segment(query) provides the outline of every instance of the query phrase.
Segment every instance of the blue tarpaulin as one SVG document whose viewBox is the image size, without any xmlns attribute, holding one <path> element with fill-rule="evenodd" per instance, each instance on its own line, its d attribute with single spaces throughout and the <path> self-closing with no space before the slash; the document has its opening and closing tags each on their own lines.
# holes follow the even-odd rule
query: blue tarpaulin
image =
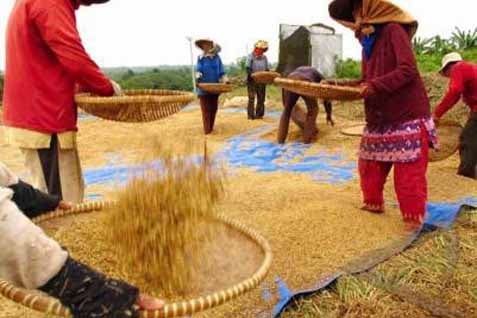
<svg viewBox="0 0 477 318">
<path fill-rule="evenodd" d="M 260 173 L 285 172 L 309 175 L 314 181 L 322 183 L 339 184 L 348 182 L 356 176 L 356 164 L 340 153 L 331 153 L 324 149 L 311 153 L 310 146 L 293 142 L 284 145 L 280 145 L 258 138 L 270 130 L 270 125 L 232 138 L 228 140 L 225 149 L 218 154 L 214 160 L 218 163 L 226 162 L 231 168 L 248 168 Z M 408 237 L 389 248 L 387 254 L 355 266 L 353 271 L 331 273 L 323 277 L 311 288 L 305 290 L 295 291 L 290 290 L 285 282 L 278 277 L 276 279 L 279 300 L 274 309 L 272 315 L 276 318 L 295 298 L 318 292 L 332 285 L 337 279 L 346 274 L 356 274 L 370 269 L 408 247 L 419 237 L 419 233 L 412 233 Z M 86 170 L 85 175 L 86 185 L 123 185 L 128 179 L 144 170 L 145 165 L 117 165 L 113 162 L 121 161 L 116 158 L 111 163 L 101 168 Z M 437 202 L 429 202 L 428 207 L 428 212 L 425 223 L 427 228 L 449 228 L 454 222 L 463 206 L 477 207 L 477 197 L 468 197 L 453 203 Z M 268 290 L 264 290 L 263 295 L 264 300 L 268 301 L 273 297 Z M 202 159 L 199 155 L 190 157 L 192 163 L 200 163 Z M 160 162 L 148 163 L 149 167 L 161 168 Z M 90 194 L 90 198 L 102 198 L 96 194 Z"/>
</svg>

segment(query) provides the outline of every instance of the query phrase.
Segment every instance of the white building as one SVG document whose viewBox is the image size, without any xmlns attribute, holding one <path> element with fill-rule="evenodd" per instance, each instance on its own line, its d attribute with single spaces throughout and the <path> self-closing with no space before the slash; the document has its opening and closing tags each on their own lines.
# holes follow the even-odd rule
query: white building
<svg viewBox="0 0 477 318">
<path fill-rule="evenodd" d="M 343 53 L 343 40 L 341 34 L 336 34 L 334 28 L 319 23 L 309 26 L 280 24 L 280 47 L 278 71 L 284 74 L 288 74 L 296 68 L 300 66 L 312 66 L 316 68 L 326 77 L 331 77 L 335 75 L 336 67 L 336 61 L 342 59 Z"/>
</svg>

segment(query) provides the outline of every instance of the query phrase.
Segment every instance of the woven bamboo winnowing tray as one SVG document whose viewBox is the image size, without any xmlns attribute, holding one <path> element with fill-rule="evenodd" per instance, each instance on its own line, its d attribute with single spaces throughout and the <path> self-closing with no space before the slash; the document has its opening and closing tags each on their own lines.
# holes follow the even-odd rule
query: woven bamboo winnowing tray
<svg viewBox="0 0 477 318">
<path fill-rule="evenodd" d="M 149 122 L 163 119 L 176 113 L 193 101 L 195 97 L 194 93 L 170 90 L 158 90 L 149 89 L 145 90 L 125 90 L 123 96 L 103 97 L 93 96 L 90 94 L 79 94 L 75 96 L 76 104 L 86 112 L 103 119 L 122 122 Z"/>
<path fill-rule="evenodd" d="M 252 74 L 252 77 L 255 82 L 261 84 L 273 84 L 275 79 L 281 77 L 281 74 L 277 72 L 269 71 L 263 71 L 259 72 L 256 72 Z"/>
<path fill-rule="evenodd" d="M 455 154 L 458 150 L 460 141 L 459 141 L 463 128 L 459 123 L 455 122 L 447 122 L 440 124 L 437 130 L 439 142 L 439 149 L 437 150 L 431 149 L 429 155 L 429 162 L 436 162 L 444 160 L 450 157 Z"/>
<path fill-rule="evenodd" d="M 200 83 L 196 86 L 202 90 L 208 93 L 213 94 L 221 94 L 231 92 L 235 87 L 235 86 L 231 84 L 219 83 Z"/>
<path fill-rule="evenodd" d="M 305 96 L 327 100 L 347 101 L 356 100 L 362 99 L 361 94 L 361 89 L 357 87 L 351 87 L 316 83 L 305 81 L 282 78 L 276 78 L 274 83 L 279 86 L 286 90 Z"/>
<path fill-rule="evenodd" d="M 366 125 L 365 123 L 361 124 L 357 124 L 347 127 L 343 128 L 341 131 L 342 134 L 348 136 L 353 136 L 357 137 L 362 136 Z"/>
<path fill-rule="evenodd" d="M 236 221 L 230 219 L 224 215 L 216 215 L 217 220 L 230 227 L 238 231 L 256 243 L 262 249 L 264 256 L 263 263 L 251 277 L 227 289 L 220 291 L 194 299 L 178 302 L 166 304 L 165 307 L 159 310 L 145 311 L 140 311 L 139 318 L 158 318 L 181 317 L 188 316 L 221 305 L 234 299 L 248 292 L 258 286 L 261 281 L 265 278 L 270 268 L 272 260 L 272 251 L 268 241 L 257 232 Z M 70 312 L 67 308 L 63 307 L 59 301 L 34 291 L 18 288 L 6 281 L 0 279 L 0 294 L 9 299 L 19 304 L 34 310 L 50 315 L 61 317 L 72 317 Z M 46 221 L 77 214 L 90 213 L 114 206 L 114 202 L 92 202 L 79 205 L 68 211 L 57 211 L 43 215 L 34 219 L 34 223 L 39 224 Z"/>
</svg>

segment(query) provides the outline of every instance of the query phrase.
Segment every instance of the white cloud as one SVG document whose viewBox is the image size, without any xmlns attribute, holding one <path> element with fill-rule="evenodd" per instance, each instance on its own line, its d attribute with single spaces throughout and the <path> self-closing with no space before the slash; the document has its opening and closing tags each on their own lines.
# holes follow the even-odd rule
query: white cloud
<svg viewBox="0 0 477 318">
<path fill-rule="evenodd" d="M 344 54 L 348 57 L 359 57 L 360 49 L 352 33 L 339 26 L 328 17 L 327 7 L 329 0 L 282 0 L 268 1 L 246 0 L 237 1 L 229 0 L 211 0 L 207 1 L 181 0 L 166 1 L 150 0 L 112 0 L 107 4 L 81 8 L 78 13 L 78 23 L 85 46 L 96 61 L 103 66 L 178 64 L 188 64 L 190 60 L 188 43 L 185 37 L 189 35 L 196 37 L 207 36 L 217 40 L 223 47 L 222 57 L 228 63 L 245 54 L 255 40 L 262 38 L 267 39 L 271 42 L 270 57 L 276 61 L 278 53 L 278 32 L 280 23 L 301 24 L 307 25 L 317 22 L 329 24 L 337 28 L 338 32 L 344 34 Z M 398 4 L 413 14 L 420 22 L 419 36 L 449 35 L 455 26 L 465 29 L 473 29 L 476 25 L 477 2 L 466 0 L 454 0 L 450 3 L 443 0 L 394 0 Z M 4 35 L 9 12 L 15 0 L 0 0 L 0 39 L 4 39 Z M 5 52 L 3 40 L 0 44 L 0 68 L 3 69 Z"/>
</svg>

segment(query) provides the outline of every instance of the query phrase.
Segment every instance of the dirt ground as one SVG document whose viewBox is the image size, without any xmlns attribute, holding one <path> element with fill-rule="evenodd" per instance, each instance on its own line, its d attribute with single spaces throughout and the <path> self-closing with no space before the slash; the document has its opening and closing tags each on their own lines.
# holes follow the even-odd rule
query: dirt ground
<svg viewBox="0 0 477 318">
<path fill-rule="evenodd" d="M 320 134 L 316 143 L 305 149 L 302 154 L 290 159 L 282 156 L 276 160 L 284 162 L 277 171 L 265 172 L 246 164 L 227 168 L 229 172 L 225 198 L 219 206 L 220 211 L 257 230 L 268 239 L 273 249 L 274 259 L 272 269 L 261 287 L 229 304 L 196 316 L 199 317 L 252 317 L 266 313 L 275 305 L 277 288 L 275 282 L 278 277 L 292 289 L 311 287 L 319 279 L 367 252 L 382 248 L 403 237 L 405 233 L 399 210 L 389 203 L 386 215 L 378 216 L 365 213 L 359 210 L 361 202 L 359 184 L 355 169 L 351 169 L 351 178 L 332 183 L 320 181 L 311 173 L 287 170 L 287 165 L 306 162 L 306 158 L 324 153 L 340 157 L 330 163 L 335 168 L 341 168 L 356 162 L 359 138 L 342 136 L 339 130 L 362 120 L 358 105 L 337 103 L 335 107 L 336 127 L 327 126 L 322 110 L 318 120 Z M 166 146 L 172 146 L 178 153 L 185 151 L 184 147 L 190 141 L 200 146 L 204 143 L 201 127 L 200 110 L 193 108 L 159 122 L 144 124 L 127 124 L 108 122 L 91 118 L 81 120 L 79 126 L 79 151 L 84 170 L 88 171 L 109 165 L 130 165 L 147 152 L 152 139 L 158 139 Z M 261 132 L 248 138 L 261 142 L 273 142 L 276 131 L 277 116 L 268 116 L 262 121 L 248 121 L 244 112 L 233 112 L 220 108 L 215 132 L 206 138 L 208 149 L 214 154 L 220 154 L 231 146 L 230 138 L 262 128 Z M 477 193 L 477 183 L 455 175 L 459 157 L 455 155 L 447 160 L 429 165 L 429 200 L 433 202 L 454 202 Z M 28 181 L 28 175 L 24 169 L 20 152 L 0 142 L 0 160 Z M 44 317 L 5 300 L 0 300 L 0 317 Z M 89 185 L 87 189 L 87 194 L 99 194 L 104 198 L 109 198 L 119 183 Z M 385 191 L 388 203 L 396 202 L 391 177 Z M 301 141 L 301 132 L 292 125 L 289 142 Z M 293 317 L 319 317 L 320 315 L 308 315 L 299 310 L 288 314 Z M 274 296 L 266 301 L 261 298 L 265 290 Z"/>
</svg>

